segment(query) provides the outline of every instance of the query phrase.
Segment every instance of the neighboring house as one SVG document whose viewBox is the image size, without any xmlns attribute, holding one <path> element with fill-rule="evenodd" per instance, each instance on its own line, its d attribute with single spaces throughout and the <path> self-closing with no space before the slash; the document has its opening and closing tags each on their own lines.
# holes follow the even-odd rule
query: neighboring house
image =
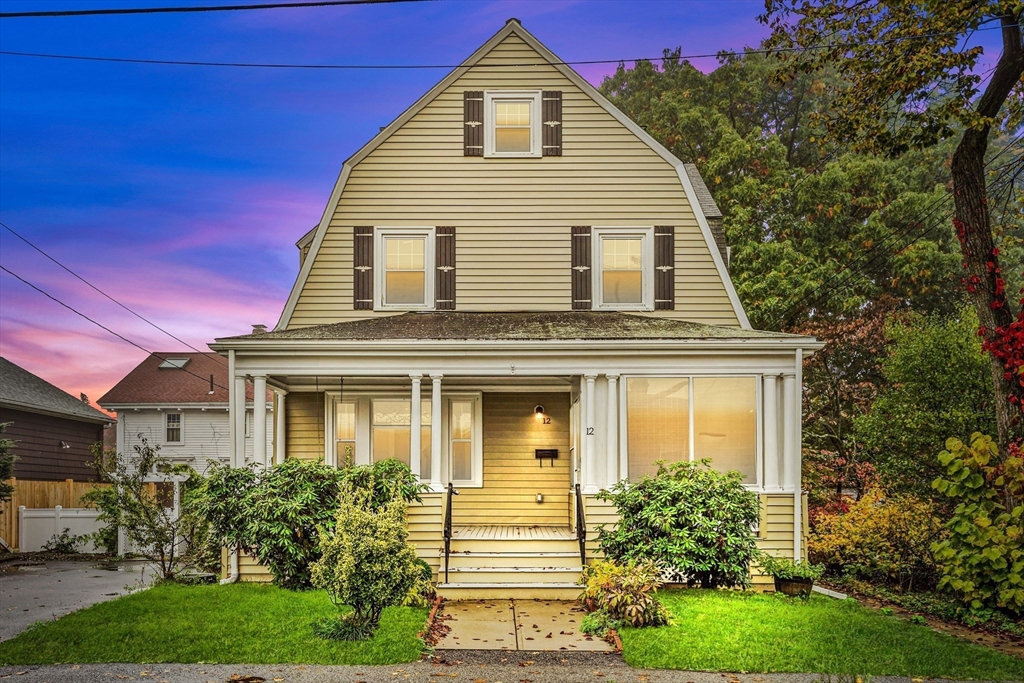
<svg viewBox="0 0 1024 683">
<path fill-rule="evenodd" d="M 285 406 L 283 455 L 337 464 L 396 458 L 408 463 L 433 490 L 409 510 L 410 540 L 438 573 L 440 593 L 448 597 L 575 597 L 581 562 L 594 555 L 597 524 L 616 522 L 615 510 L 594 497 L 601 489 L 654 472 L 656 460 L 709 459 L 718 470 L 738 469 L 765 503 L 758 543 L 782 555 L 804 557 L 805 504 L 800 490 L 801 360 L 822 346 L 814 338 L 752 330 L 729 277 L 719 212 L 695 168 L 681 163 L 512 19 L 501 31 L 344 163 L 320 224 L 299 242 L 301 270 L 274 331 L 220 339 L 211 347 L 227 356 L 237 397 L 246 377 L 275 391 Z M 265 580 L 266 571 L 241 557 L 240 578 Z M 241 453 L 242 412 L 233 410 L 233 433 Z M 255 413 L 256 430 L 270 421 L 264 412 Z"/>
<path fill-rule="evenodd" d="M 20 481 L 95 481 L 98 475 L 91 465 L 94 459 L 91 447 L 103 441 L 105 427 L 115 421 L 107 415 L 6 359 L 0 357 L 0 423 L 9 423 L 3 436 L 16 442 L 13 451 L 17 456 L 13 475 Z"/>
<path fill-rule="evenodd" d="M 231 454 L 228 403 L 229 374 L 226 359 L 211 353 L 162 352 L 151 354 L 111 389 L 98 401 L 101 406 L 117 413 L 117 451 L 132 457 L 144 438 L 151 446 L 159 446 L 161 455 L 176 463 L 187 464 L 203 474 L 213 460 L 228 464 Z M 253 452 L 253 387 L 248 383 L 245 390 L 246 404 L 244 413 L 245 461 L 251 463 Z M 263 450 L 272 447 L 272 425 L 266 424 L 264 428 Z M 273 413 L 272 394 L 265 393 L 264 411 Z"/>
</svg>

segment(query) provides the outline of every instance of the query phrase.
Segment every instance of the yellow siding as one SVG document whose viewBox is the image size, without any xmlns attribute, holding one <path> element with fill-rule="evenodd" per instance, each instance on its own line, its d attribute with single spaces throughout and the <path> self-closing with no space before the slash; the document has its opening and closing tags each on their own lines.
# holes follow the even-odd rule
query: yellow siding
<svg viewBox="0 0 1024 683">
<path fill-rule="evenodd" d="M 456 524 L 513 524 L 568 525 L 570 517 L 569 393 L 485 393 L 483 399 L 483 488 L 462 487 L 460 496 L 453 502 L 453 518 Z M 536 448 L 557 448 L 560 456 L 552 462 L 544 461 L 543 470 L 535 456 Z M 535 419 L 534 409 L 538 404 L 543 406 L 552 423 L 545 425 Z M 537 503 L 535 499 L 538 492 L 544 496 L 544 503 Z"/>
<path fill-rule="evenodd" d="M 314 460 L 324 458 L 324 393 L 289 393 L 286 402 L 286 457 Z"/>
<path fill-rule="evenodd" d="M 245 582 L 268 583 L 272 582 L 272 576 L 269 571 L 265 566 L 261 565 L 251 556 L 245 553 L 240 553 L 239 558 L 239 581 Z"/>
<path fill-rule="evenodd" d="M 409 534 L 409 542 L 415 546 L 418 556 L 429 564 L 436 573 L 440 565 L 440 554 L 443 548 L 443 513 L 444 495 L 440 493 L 422 494 L 422 503 L 414 503 L 409 506 L 407 514 L 407 523 Z"/>
<path fill-rule="evenodd" d="M 429 226 L 450 225 L 457 227 L 456 264 L 457 309 L 462 310 L 571 310 L 570 225 L 617 226 L 676 225 L 676 311 L 658 311 L 656 315 L 734 326 L 739 325 L 675 169 L 553 67 L 493 68 L 500 63 L 533 63 L 544 60 L 517 36 L 511 35 L 365 158 L 352 171 L 288 326 L 293 328 L 385 314 L 352 309 L 353 225 Z M 500 159 L 463 156 L 463 90 L 558 89 L 563 92 L 563 157 Z"/>
</svg>

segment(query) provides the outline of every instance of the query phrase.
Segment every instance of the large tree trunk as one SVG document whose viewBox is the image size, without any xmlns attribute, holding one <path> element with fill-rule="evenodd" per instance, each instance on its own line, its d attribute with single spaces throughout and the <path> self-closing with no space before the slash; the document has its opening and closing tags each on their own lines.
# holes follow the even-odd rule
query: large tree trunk
<svg viewBox="0 0 1024 683">
<path fill-rule="evenodd" d="M 993 341 L 995 328 L 1008 326 L 1014 320 L 1004 293 L 996 287 L 999 276 L 998 256 L 995 251 L 987 194 L 984 157 L 988 147 L 990 126 L 967 130 L 952 157 L 951 172 L 955 209 L 955 222 L 963 253 L 967 286 L 987 341 Z M 1024 51 L 1021 44 L 1021 30 L 1014 15 L 1001 16 L 1004 48 L 991 80 L 976 105 L 976 111 L 981 115 L 994 118 L 1024 73 Z M 1005 377 L 1006 368 L 998 358 L 990 355 L 998 438 L 1001 455 L 1006 458 L 1013 422 L 1020 412 L 1009 401 L 1011 388 Z"/>
</svg>

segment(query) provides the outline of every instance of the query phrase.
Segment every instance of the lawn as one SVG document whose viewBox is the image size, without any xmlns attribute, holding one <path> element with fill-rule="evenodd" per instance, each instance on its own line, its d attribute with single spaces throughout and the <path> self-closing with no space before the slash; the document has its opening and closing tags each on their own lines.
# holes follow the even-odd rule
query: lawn
<svg viewBox="0 0 1024 683">
<path fill-rule="evenodd" d="M 676 621 L 672 626 L 650 629 L 622 629 L 624 658 L 630 666 L 732 672 L 798 672 L 867 675 L 891 675 L 1013 681 L 1024 680 L 1024 661 L 869 609 L 852 600 L 838 601 L 816 594 L 807 602 L 776 595 L 725 591 L 683 590 L 659 594 Z"/>
<path fill-rule="evenodd" d="M 293 592 L 272 586 L 241 583 L 223 586 L 187 586 L 166 584 L 78 611 L 53 622 L 39 624 L 11 640 L 0 643 L 0 664 L 34 664 L 112 662 L 383 664 L 418 660 L 423 646 L 417 635 L 425 624 L 428 610 L 419 608 L 387 608 L 378 631 L 370 641 L 344 643 L 321 640 L 312 635 L 310 624 L 319 618 L 330 616 L 336 611 L 323 591 Z"/>
</svg>

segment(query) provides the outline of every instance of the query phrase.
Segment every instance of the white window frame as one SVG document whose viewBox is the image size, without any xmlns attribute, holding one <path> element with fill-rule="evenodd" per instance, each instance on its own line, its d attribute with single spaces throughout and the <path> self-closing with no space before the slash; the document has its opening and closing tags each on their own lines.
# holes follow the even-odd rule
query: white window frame
<svg viewBox="0 0 1024 683">
<path fill-rule="evenodd" d="M 463 392 L 444 395 L 442 419 L 443 435 L 442 441 L 443 461 L 445 468 L 442 478 L 458 487 L 469 488 L 483 488 L 483 458 L 482 439 L 483 433 L 482 392 Z M 473 478 L 469 480 L 457 480 L 452 478 L 451 447 L 451 404 L 455 401 L 470 401 L 473 405 L 472 436 L 472 444 L 471 459 Z"/>
<path fill-rule="evenodd" d="M 180 445 L 184 443 L 184 426 L 185 420 L 184 411 L 169 411 L 164 413 L 164 429 L 163 433 L 164 439 L 164 443 L 170 445 Z M 167 439 L 168 427 L 168 417 L 173 414 L 179 416 L 179 422 L 178 426 L 179 434 L 179 439 L 176 441 L 171 441 Z"/>
<path fill-rule="evenodd" d="M 484 96 L 484 156 L 495 158 L 533 158 L 542 156 L 542 136 L 541 105 L 542 91 L 485 91 Z M 531 149 L 527 152 L 495 152 L 495 124 L 494 107 L 495 103 L 509 100 L 521 101 L 526 100 L 530 101 L 531 107 L 530 113 L 531 143 Z"/>
<path fill-rule="evenodd" d="M 375 227 L 374 236 L 374 310 L 435 310 L 435 283 L 436 261 L 435 257 L 436 229 L 432 226 L 427 227 Z M 386 261 L 385 238 L 424 238 L 424 256 L 425 288 L 423 304 L 386 304 Z"/>
<path fill-rule="evenodd" d="M 593 308 L 601 310 L 629 310 L 650 311 L 654 309 L 654 226 L 628 226 L 624 227 L 592 227 L 593 252 L 592 268 L 592 288 Z M 638 238 L 642 238 L 642 278 L 641 285 L 642 301 L 637 304 L 607 303 L 603 302 L 603 239 L 608 238 Z"/>
<path fill-rule="evenodd" d="M 719 372 L 692 373 L 637 373 L 620 376 L 619 392 L 620 418 L 619 424 L 620 442 L 620 457 L 624 457 L 628 467 L 628 380 L 632 378 L 675 378 L 688 380 L 689 404 L 689 441 L 688 446 L 689 462 L 696 461 L 695 440 L 694 380 L 700 378 L 754 378 L 755 392 L 755 482 L 743 483 L 744 488 L 752 491 L 763 492 L 764 488 L 763 405 L 763 374 L 746 372 L 737 373 Z"/>
</svg>

